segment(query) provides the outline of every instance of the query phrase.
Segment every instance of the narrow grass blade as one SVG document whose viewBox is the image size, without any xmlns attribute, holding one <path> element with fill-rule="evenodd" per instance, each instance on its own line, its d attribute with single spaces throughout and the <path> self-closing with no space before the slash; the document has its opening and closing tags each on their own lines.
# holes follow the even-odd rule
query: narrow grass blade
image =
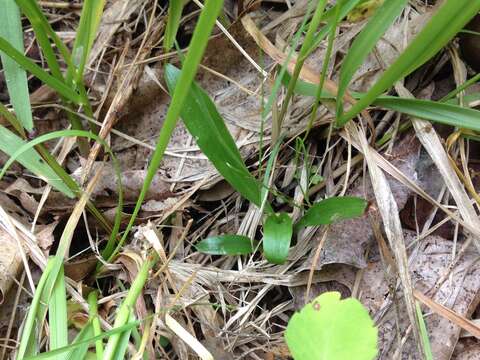
<svg viewBox="0 0 480 360">
<path fill-rule="evenodd" d="M 47 282 L 48 275 L 52 270 L 54 266 L 54 262 L 53 259 L 49 259 L 37 286 L 35 293 L 30 305 L 27 317 L 25 321 L 20 340 L 20 344 L 17 353 L 17 360 L 23 360 L 27 356 L 35 355 L 37 352 L 37 346 L 36 341 L 38 325 L 37 316 L 37 311 L 40 305 L 41 297 Z"/>
<path fill-rule="evenodd" d="M 169 1 L 168 16 L 164 37 L 164 48 L 167 53 L 173 46 L 180 23 L 182 13 L 184 5 L 184 0 L 177 0 L 175 1 Z"/>
<path fill-rule="evenodd" d="M 452 126 L 478 131 L 480 131 L 480 111 L 451 104 L 431 101 L 427 100 L 411 99 L 395 97 L 383 97 L 375 100 L 375 105 L 423 119 Z"/>
<path fill-rule="evenodd" d="M 0 116 L 3 116 L 12 126 L 17 132 L 19 134 L 23 137 L 26 137 L 24 129 L 22 125 L 13 114 L 11 114 L 9 110 L 0 102 Z"/>
<path fill-rule="evenodd" d="M 9 153 L 2 148 L 3 143 L 0 141 L 0 150 L 7 152 L 11 156 L 0 172 L 0 179 L 4 176 L 8 168 L 17 160 L 34 173 L 35 166 L 39 166 L 36 159 L 34 158 L 35 161 L 31 161 L 31 157 L 35 154 L 33 147 L 46 141 L 62 137 L 80 137 L 92 139 L 102 144 L 112 159 L 114 170 L 118 180 L 117 185 L 117 190 L 119 195 L 114 224 L 108 241 L 105 249 L 102 254 L 108 251 L 112 251 L 115 245 L 116 238 L 120 227 L 121 218 L 121 214 L 123 206 L 123 189 L 121 183 L 120 165 L 117 159 L 106 142 L 98 136 L 90 132 L 79 130 L 64 130 L 48 133 L 38 137 L 27 143 L 22 140 L 18 141 L 18 137 L 4 128 L 0 126 L 0 139 L 4 139 L 7 137 L 2 135 L 2 131 L 6 131 L 6 134 L 14 138 L 18 142 L 9 142 L 17 145 L 12 153 Z M 39 157 L 38 163 L 48 166 L 43 161 L 43 159 Z M 70 191 L 70 187 L 65 187 Z M 21 162 L 23 158 L 25 161 Z"/>
<path fill-rule="evenodd" d="M 309 226 L 328 225 L 335 222 L 364 215 L 368 203 L 363 199 L 355 197 L 345 197 L 334 197 L 323 200 L 315 204 L 309 208 L 303 217 L 299 220 L 295 226 L 296 230 L 303 227 Z"/>
<path fill-rule="evenodd" d="M 54 350 L 68 345 L 68 330 L 67 307 L 65 283 L 64 270 L 62 265 L 54 285 L 51 298 L 48 304 L 49 328 L 50 332 L 49 337 L 50 349 Z"/>
<path fill-rule="evenodd" d="M 93 335 L 96 336 L 100 335 L 102 332 L 98 315 L 98 302 L 97 291 L 92 291 L 88 296 L 89 312 L 89 316 L 92 323 Z M 103 358 L 104 347 L 103 346 L 103 341 L 100 339 L 95 342 L 96 355 L 98 360 L 102 360 Z"/>
<path fill-rule="evenodd" d="M 154 176 L 163 158 L 164 153 L 177 122 L 181 112 L 184 102 L 187 98 L 190 90 L 190 86 L 193 81 L 217 17 L 223 5 L 223 0 L 207 0 L 199 18 L 192 37 L 187 55 L 183 64 L 183 69 L 166 115 L 164 123 L 157 141 L 156 148 L 152 156 L 142 188 L 131 217 L 123 236 L 115 251 L 110 256 L 114 256 L 123 244 L 131 229 L 138 214 Z"/>
<path fill-rule="evenodd" d="M 416 305 L 416 311 L 420 329 L 421 335 L 422 344 L 424 351 L 425 359 L 428 360 L 434 360 L 433 355 L 429 338 L 428 333 L 423 315 L 421 309 L 419 302 L 417 300 Z"/>
<path fill-rule="evenodd" d="M 2 51 L 24 69 L 31 73 L 60 94 L 71 101 L 78 104 L 82 104 L 83 101 L 80 95 L 74 91 L 63 82 L 52 76 L 45 71 L 31 60 L 25 56 L 11 45 L 9 42 L 2 37 L 0 37 L 0 51 Z"/>
<path fill-rule="evenodd" d="M 404 52 L 399 57 L 383 74 L 366 95 L 361 98 L 346 114 L 339 118 L 336 126 L 342 126 L 368 106 L 374 102 L 377 97 L 392 86 L 395 82 L 411 73 L 431 58 L 447 44 L 480 9 L 480 0 L 446 0 L 423 29 L 410 44 Z"/>
<path fill-rule="evenodd" d="M 125 299 L 119 308 L 114 323 L 114 328 L 129 324 L 131 315 L 131 311 L 147 280 L 150 269 L 153 267 L 158 259 L 156 254 L 149 256 L 143 264 L 131 286 L 131 287 Z M 122 333 L 118 333 L 111 336 L 108 341 L 105 350 L 103 360 L 111 360 L 115 359 L 118 348 L 122 342 Z"/>
<path fill-rule="evenodd" d="M 0 52 L 1 61 L 3 66 L 7 87 L 11 103 L 17 116 L 24 128 L 29 131 L 33 129 L 33 122 L 29 97 L 29 93 L 26 72 L 12 59 L 3 52 Z M 21 52 L 24 52 L 23 33 L 20 16 L 20 12 L 14 0 L 5 0 L 1 3 L 3 8 L 0 12 L 0 36 L 10 40 L 11 45 Z"/>
<path fill-rule="evenodd" d="M 59 51 L 68 67 L 69 69 L 73 66 L 70 53 L 68 49 L 53 29 L 36 1 L 26 0 L 16 0 L 16 2 L 29 21 L 33 28 L 38 42 L 44 54 L 51 71 L 53 75 L 59 79 L 61 79 L 62 75 L 60 71 L 60 67 L 55 55 L 52 45 L 49 40 L 49 37 L 51 39 Z"/>
<path fill-rule="evenodd" d="M 142 321 L 136 321 L 120 327 L 101 333 L 100 335 L 84 339 L 77 338 L 73 343 L 65 347 L 60 348 L 52 351 L 42 353 L 35 356 L 30 356 L 23 358 L 26 360 L 37 360 L 58 359 L 60 355 L 64 354 L 85 345 L 91 344 L 98 340 L 100 340 L 116 334 L 122 333 L 140 325 Z M 67 357 L 70 360 L 77 360 L 77 358 Z"/>
<path fill-rule="evenodd" d="M 75 76 L 76 82 L 82 81 L 83 79 L 84 68 L 86 63 L 92 46 L 95 39 L 98 27 L 99 26 L 105 3 L 105 0 L 85 0 L 83 6 L 79 24 L 73 48 L 73 58 L 74 64 L 77 68 L 77 75 Z"/>
<path fill-rule="evenodd" d="M 56 174 L 45 162 L 40 156 L 35 149 L 31 148 L 18 156 L 17 161 L 34 174 L 67 196 L 72 198 L 76 195 L 72 191 Z M 15 151 L 23 146 L 27 143 L 15 134 L 4 127 L 0 126 L 0 150 L 11 156 L 15 153 Z"/>
<path fill-rule="evenodd" d="M 283 264 L 287 258 L 293 232 L 293 227 L 292 220 L 288 214 L 284 213 L 277 214 L 271 214 L 265 221 L 263 229 L 263 249 L 265 258 L 270 262 L 276 264 Z"/>
<path fill-rule="evenodd" d="M 112 360 L 124 360 L 126 351 L 127 350 L 131 334 L 137 328 L 132 328 L 120 334 L 120 339 L 116 347 L 115 353 L 113 357 L 112 356 Z M 135 317 L 132 310 L 130 310 L 130 314 L 129 319 L 127 323 L 127 325 L 135 322 Z"/>
<path fill-rule="evenodd" d="M 93 337 L 94 335 L 93 326 L 91 321 L 84 326 L 72 342 L 72 346 L 83 341 L 84 343 L 74 347 L 68 352 L 60 355 L 55 358 L 57 360 L 67 360 L 86 359 L 86 356 L 89 349 L 90 344 L 84 341 Z"/>
<path fill-rule="evenodd" d="M 376 11 L 374 16 L 369 21 L 362 31 L 355 39 L 348 51 L 345 58 L 342 63 L 338 90 L 337 113 L 337 117 L 343 113 L 343 97 L 355 73 L 364 61 L 368 55 L 374 48 L 376 44 L 390 26 L 399 15 L 408 3 L 408 0 L 389 0 L 384 2 L 382 6 Z"/>
<path fill-rule="evenodd" d="M 253 244 L 251 239 L 245 236 L 237 235 L 220 235 L 207 238 L 201 241 L 195 246 L 198 251 L 206 254 L 215 255 L 244 255 L 252 253 L 254 251 Z"/>
<path fill-rule="evenodd" d="M 250 174 L 243 161 L 235 143 L 215 105 L 204 91 L 196 84 L 192 83 L 189 95 L 182 108 L 181 112 L 181 116 L 187 128 L 194 138 L 202 151 L 209 159 L 224 178 L 239 192 L 247 199 L 259 207 L 261 206 L 261 184 Z M 165 71 L 165 78 L 171 93 L 173 93 L 177 87 L 181 71 L 176 68 L 172 65 L 167 64 Z"/>
</svg>

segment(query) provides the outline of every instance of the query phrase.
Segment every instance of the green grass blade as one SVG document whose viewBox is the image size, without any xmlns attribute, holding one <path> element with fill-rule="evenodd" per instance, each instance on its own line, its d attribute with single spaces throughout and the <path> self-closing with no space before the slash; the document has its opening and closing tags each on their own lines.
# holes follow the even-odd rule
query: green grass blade
<svg viewBox="0 0 480 360">
<path fill-rule="evenodd" d="M 116 348 L 116 350 L 112 360 L 124 360 L 125 358 L 125 354 L 128 347 L 129 341 L 132 334 L 132 332 L 136 330 L 136 328 L 131 328 L 131 329 L 124 332 L 120 334 L 120 338 Z M 135 317 L 132 310 L 130 310 L 130 316 L 127 325 L 135 322 Z"/>
<path fill-rule="evenodd" d="M 422 344 L 424 352 L 425 358 L 425 360 L 432 360 L 434 359 L 428 334 L 428 333 L 423 315 L 421 309 L 420 305 L 418 301 L 416 301 L 416 313 L 419 323 Z"/>
<path fill-rule="evenodd" d="M 72 198 L 76 195 L 72 191 L 56 174 L 45 162 L 40 156 L 35 149 L 31 148 L 18 156 L 17 161 L 34 174 L 67 196 Z M 26 145 L 26 142 L 9 130 L 4 127 L 0 126 L 0 150 L 11 156 L 15 153 L 16 150 Z"/>
<path fill-rule="evenodd" d="M 73 348 L 67 353 L 64 353 L 54 359 L 58 360 L 69 360 L 86 359 L 86 356 L 89 349 L 89 343 L 84 341 L 94 337 L 93 324 L 90 322 L 84 326 L 75 338 L 71 344 L 74 345 L 79 343 L 84 342 Z"/>
<path fill-rule="evenodd" d="M 24 357 L 25 360 L 37 360 L 58 359 L 59 356 L 65 353 L 82 346 L 86 344 L 90 344 L 95 342 L 95 341 L 103 339 L 116 334 L 122 333 L 131 329 L 141 324 L 141 321 L 135 321 L 135 322 L 104 332 L 100 335 L 85 339 L 77 339 L 71 344 L 65 347 L 60 348 L 52 351 L 42 353 L 35 356 Z M 70 358 L 70 360 L 78 360 L 75 358 Z"/>
<path fill-rule="evenodd" d="M 30 131 L 33 129 L 33 122 L 29 97 L 29 93 L 26 72 L 12 59 L 3 52 L 0 52 L 1 61 L 3 66 L 7 87 L 11 103 L 17 116 L 24 128 Z M 10 43 L 19 51 L 24 52 L 23 33 L 20 16 L 20 12 L 14 0 L 5 0 L 1 3 L 3 8 L 0 12 L 0 36 L 9 39 Z"/>
<path fill-rule="evenodd" d="M 27 356 L 36 355 L 36 339 L 38 326 L 37 317 L 37 311 L 40 305 L 41 296 L 47 282 L 48 274 L 52 271 L 54 264 L 53 259 L 49 259 L 45 268 L 42 276 L 39 281 L 33 299 L 32 299 L 24 326 L 22 330 L 22 335 L 20 339 L 20 344 L 17 353 L 17 360 L 23 360 Z"/>
<path fill-rule="evenodd" d="M 67 307 L 65 283 L 64 271 L 62 264 L 54 285 L 51 298 L 48 304 L 49 326 L 50 334 L 49 339 L 50 345 L 50 349 L 54 350 L 68 345 L 68 330 Z"/>
<path fill-rule="evenodd" d="M 266 220 L 263 227 L 263 249 L 265 258 L 270 262 L 276 264 L 283 264 L 287 258 L 293 232 L 293 227 L 292 220 L 288 214 L 284 213 L 277 214 L 271 214 Z"/>
<path fill-rule="evenodd" d="M 375 100 L 375 105 L 423 119 L 456 127 L 480 131 L 480 111 L 473 109 L 447 103 L 443 103 L 426 100 L 398 98 L 399 97 L 383 97 Z"/>
<path fill-rule="evenodd" d="M 59 92 L 61 95 L 77 104 L 82 104 L 83 102 L 81 96 L 70 88 L 63 82 L 49 74 L 31 60 L 25 56 L 11 45 L 9 42 L 2 37 L 0 37 L 0 51 L 2 51 L 12 59 L 20 66 L 35 76 L 53 89 Z"/>
<path fill-rule="evenodd" d="M 246 167 L 236 146 L 236 145 L 215 105 L 204 91 L 196 84 L 192 83 L 189 95 L 182 108 L 181 112 L 181 116 L 187 128 L 194 138 L 202 151 L 209 159 L 224 178 L 239 192 L 247 199 L 259 207 L 261 206 L 261 185 L 250 173 Z M 165 78 L 171 94 L 179 87 L 178 82 L 182 72 L 171 65 L 167 64 L 165 70 Z"/>
<path fill-rule="evenodd" d="M 323 200 L 310 207 L 303 217 L 299 220 L 295 226 L 295 230 L 308 226 L 328 225 L 338 221 L 358 217 L 363 215 L 367 206 L 367 202 L 363 199 L 355 197 L 350 197 L 347 196 L 343 197 L 334 197 Z"/>
<path fill-rule="evenodd" d="M 131 315 L 131 310 L 134 306 L 138 297 L 140 294 L 147 280 L 150 269 L 154 266 L 159 257 L 155 254 L 148 257 L 139 270 L 137 276 L 133 282 L 129 291 L 125 299 L 119 308 L 114 323 L 114 328 L 120 327 L 129 323 Z M 105 350 L 103 360 L 113 360 L 123 339 L 122 337 L 122 333 L 118 333 L 111 336 L 108 341 Z"/>
<path fill-rule="evenodd" d="M 11 114 L 9 110 L 0 102 L 0 116 L 3 116 L 12 126 L 17 132 L 19 134 L 23 137 L 26 137 L 24 129 L 22 125 L 13 114 Z"/>
<path fill-rule="evenodd" d="M 93 291 L 88 295 L 89 311 L 89 316 L 92 322 L 93 335 L 96 336 L 100 335 L 102 333 L 100 323 L 98 312 L 98 304 L 97 291 Z M 104 351 L 103 342 L 101 338 L 95 342 L 96 354 L 98 360 L 102 360 Z"/>
<path fill-rule="evenodd" d="M 408 0 L 389 0 L 384 2 L 382 6 L 378 8 L 375 14 L 361 32 L 355 39 L 348 51 L 346 56 L 342 63 L 338 88 L 337 117 L 343 113 L 343 97 L 355 73 L 378 42 L 385 32 L 399 15 L 408 3 Z"/>
<path fill-rule="evenodd" d="M 202 240 L 195 246 L 198 251 L 206 254 L 215 255 L 244 255 L 252 253 L 254 251 L 253 244 L 252 240 L 246 236 L 238 235 L 220 235 L 216 236 L 213 236 Z"/>
<path fill-rule="evenodd" d="M 62 56 L 69 69 L 73 66 L 71 56 L 68 49 L 53 29 L 36 1 L 26 0 L 16 0 L 17 3 L 21 10 L 29 20 L 34 30 L 37 39 L 44 54 L 51 71 L 53 75 L 59 79 L 61 79 L 60 67 L 57 60 L 52 46 L 48 38 L 50 37 Z"/>
<path fill-rule="evenodd" d="M 184 0 L 176 0 L 174 1 L 169 1 L 168 16 L 164 37 L 164 48 L 167 53 L 173 46 L 180 23 L 182 13 L 184 5 Z"/>
<path fill-rule="evenodd" d="M 480 0 L 446 0 L 423 29 L 410 44 L 407 48 L 391 66 L 385 71 L 381 77 L 367 93 L 344 115 L 338 119 L 337 126 L 342 126 L 368 106 L 374 102 L 376 98 L 389 88 L 397 81 L 405 77 L 427 61 L 445 46 L 480 9 Z"/>
<path fill-rule="evenodd" d="M 56 139 L 62 137 L 81 137 L 94 140 L 102 144 L 112 159 L 115 172 L 118 180 L 117 185 L 118 197 L 118 204 L 115 215 L 114 225 L 105 249 L 102 254 L 114 248 L 121 221 L 121 214 L 123 206 L 123 189 L 121 183 L 121 175 L 120 166 L 118 160 L 115 156 L 106 142 L 98 136 L 90 132 L 79 130 L 64 130 L 48 133 L 38 137 L 27 143 L 22 140 L 6 129 L 0 126 L 0 139 L 5 139 L 7 136 L 2 136 L 2 132 L 6 132 L 9 136 L 14 138 L 18 142 L 9 142 L 17 145 L 8 152 L 2 148 L 3 143 L 0 141 L 0 150 L 7 152 L 11 156 L 5 164 L 0 173 L 0 179 L 4 176 L 9 167 L 17 160 L 34 173 L 37 173 L 26 165 L 33 167 L 42 165 L 47 166 L 39 156 L 32 161 L 32 156 L 37 153 L 33 151 L 33 147 L 46 141 Z M 70 188 L 66 187 L 70 192 Z M 11 150 L 16 149 L 15 152 Z"/>
<path fill-rule="evenodd" d="M 73 58 L 74 62 L 77 67 L 77 75 L 74 77 L 76 82 L 82 81 L 85 66 L 99 26 L 105 3 L 105 0 L 85 0 L 83 6 L 79 24 L 73 48 Z"/>
<path fill-rule="evenodd" d="M 142 188 L 131 217 L 123 236 L 114 253 L 110 255 L 110 259 L 119 250 L 129 233 L 139 212 L 144 199 L 150 186 L 154 176 L 161 162 L 168 143 L 179 118 L 181 110 L 190 90 L 190 86 L 193 81 L 217 17 L 223 5 L 223 0 L 207 0 L 201 13 L 190 43 L 189 50 L 184 61 L 181 75 L 174 93 L 161 130 L 157 142 L 156 148 L 152 156 Z"/>
</svg>

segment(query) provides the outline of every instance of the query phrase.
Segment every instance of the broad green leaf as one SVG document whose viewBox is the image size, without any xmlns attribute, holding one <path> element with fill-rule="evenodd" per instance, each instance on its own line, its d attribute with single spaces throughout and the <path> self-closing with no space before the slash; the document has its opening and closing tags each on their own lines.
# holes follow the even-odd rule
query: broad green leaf
<svg viewBox="0 0 480 360">
<path fill-rule="evenodd" d="M 40 156 L 35 149 L 30 148 L 18 157 L 17 161 L 30 171 L 56 189 L 60 191 L 72 199 L 75 195 L 45 162 Z M 0 125 L 0 150 L 11 156 L 20 148 L 26 144 L 26 142 L 12 132 Z"/>
<path fill-rule="evenodd" d="M 263 229 L 263 244 L 264 256 L 269 262 L 277 264 L 282 264 L 286 261 L 288 254 L 293 232 L 293 227 L 292 220 L 288 214 L 284 213 L 277 214 L 273 214 L 267 217 Z"/>
<path fill-rule="evenodd" d="M 190 89 L 189 95 L 184 104 L 181 111 L 181 116 L 188 130 L 195 139 L 197 144 L 219 172 L 235 189 L 247 199 L 259 207 L 261 206 L 261 185 L 257 181 L 250 173 L 246 167 L 236 146 L 236 145 L 215 105 L 204 91 L 196 84 L 192 83 Z M 165 70 L 165 78 L 171 94 L 176 90 L 181 71 L 174 67 L 173 65 L 167 64 Z"/>
<path fill-rule="evenodd" d="M 50 349 L 54 350 L 68 345 L 68 328 L 67 307 L 65 283 L 64 270 L 62 265 L 54 285 L 51 298 L 48 304 L 49 327 L 50 333 L 49 339 L 50 345 Z"/>
<path fill-rule="evenodd" d="M 1 61 L 5 76 L 8 91 L 11 103 L 17 116 L 24 128 L 30 131 L 33 129 L 33 122 L 29 97 L 29 93 L 26 72 L 12 59 L 0 50 Z M 20 12 L 14 0 L 3 0 L 2 5 L 2 9 L 0 12 L 0 35 L 10 41 L 10 44 L 20 52 L 24 52 L 23 33 L 20 16 Z"/>
<path fill-rule="evenodd" d="M 378 332 L 368 312 L 358 300 L 351 298 L 342 300 L 339 292 L 327 292 L 316 298 L 313 302 L 306 305 L 301 311 L 294 314 L 288 324 L 285 334 L 286 341 L 294 360 L 374 360 L 377 354 L 377 344 Z"/>
<path fill-rule="evenodd" d="M 376 44 L 393 22 L 399 15 L 407 4 L 409 0 L 389 0 L 384 2 L 382 6 L 375 11 L 375 14 L 361 32 L 355 39 L 348 51 L 341 67 L 338 91 L 337 112 L 337 117 L 343 113 L 343 98 L 349 84 L 355 73 L 364 61 L 368 55 L 374 48 Z"/>
<path fill-rule="evenodd" d="M 425 63 L 442 49 L 480 9 L 480 0 L 446 0 L 440 7 L 427 24 L 403 52 L 395 62 L 383 73 L 381 77 L 373 86 L 347 113 L 338 119 L 337 126 L 342 126 L 368 106 L 374 102 L 376 98 L 389 88 L 397 81 L 403 78 Z"/>
<path fill-rule="evenodd" d="M 116 254 L 127 238 L 133 226 L 152 181 L 161 162 L 169 141 L 174 130 L 183 107 L 185 101 L 188 97 L 192 83 L 203 55 L 212 30 L 216 20 L 223 6 L 223 0 L 207 0 L 201 13 L 194 31 L 185 60 L 183 64 L 182 71 L 175 90 L 157 141 L 156 147 L 151 159 L 144 182 L 129 222 L 117 247 L 110 258 Z"/>
<path fill-rule="evenodd" d="M 221 235 L 217 236 L 210 237 L 200 241 L 196 246 L 197 250 L 203 253 L 213 255 L 244 255 L 252 253 L 254 251 L 253 244 L 251 239 L 245 236 L 237 235 Z"/>
<path fill-rule="evenodd" d="M 363 199 L 355 197 L 333 197 L 321 201 L 313 205 L 298 222 L 295 226 L 297 230 L 302 227 L 310 226 L 325 225 L 331 224 L 338 221 L 358 217 L 363 215 L 367 206 L 367 202 Z"/>
<path fill-rule="evenodd" d="M 167 22 L 164 35 L 164 47 L 165 51 L 169 51 L 173 47 L 174 43 L 180 23 L 182 12 L 184 5 L 184 0 L 177 0 L 173 1 L 169 1 L 168 16 Z"/>
<path fill-rule="evenodd" d="M 73 102 L 79 104 L 83 101 L 79 94 L 74 91 L 63 82 L 49 74 L 31 60 L 16 49 L 6 40 L 2 37 L 0 37 L 0 51 L 2 51 L 24 69 L 31 73 L 43 82 L 55 90 L 61 95 Z"/>
</svg>

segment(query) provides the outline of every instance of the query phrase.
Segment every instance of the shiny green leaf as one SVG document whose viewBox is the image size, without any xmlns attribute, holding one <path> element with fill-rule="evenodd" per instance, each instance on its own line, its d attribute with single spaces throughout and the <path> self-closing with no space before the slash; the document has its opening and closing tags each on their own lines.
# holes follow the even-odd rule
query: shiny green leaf
<svg viewBox="0 0 480 360">
<path fill-rule="evenodd" d="M 263 244 L 264 256 L 269 262 L 277 264 L 282 264 L 286 261 L 290 247 L 293 231 L 293 227 L 292 220 L 288 214 L 284 213 L 274 214 L 268 216 L 264 224 L 263 233 Z"/>
<path fill-rule="evenodd" d="M 310 207 L 302 218 L 298 222 L 295 226 L 297 229 L 308 226 L 326 225 L 343 220 L 358 217 L 363 215 L 367 206 L 367 202 L 363 199 L 355 197 L 334 197 L 323 200 Z"/>
<path fill-rule="evenodd" d="M 207 238 L 199 242 L 196 246 L 197 250 L 203 253 L 213 255 L 244 255 L 252 253 L 254 251 L 253 244 L 252 240 L 246 236 L 236 235 L 220 235 Z"/>
</svg>

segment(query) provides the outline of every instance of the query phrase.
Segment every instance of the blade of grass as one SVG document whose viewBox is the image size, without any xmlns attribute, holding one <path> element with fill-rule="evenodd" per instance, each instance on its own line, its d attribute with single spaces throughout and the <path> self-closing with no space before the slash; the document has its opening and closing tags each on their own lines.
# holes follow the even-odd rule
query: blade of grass
<svg viewBox="0 0 480 360">
<path fill-rule="evenodd" d="M 180 23 L 182 13 L 184 5 L 184 0 L 179 0 L 175 1 L 169 1 L 168 16 L 164 37 L 164 49 L 167 53 L 173 46 Z"/>
<path fill-rule="evenodd" d="M 377 97 L 392 86 L 395 82 L 409 74 L 427 61 L 443 48 L 480 9 L 480 0 L 446 0 L 423 29 L 410 44 L 394 63 L 385 71 L 381 77 L 365 95 L 344 115 L 338 119 L 337 126 L 342 126 L 348 121 L 360 113 L 361 111 L 374 102 Z"/>
<path fill-rule="evenodd" d="M 47 164 L 34 149 L 30 149 L 17 157 L 17 161 L 34 174 L 49 184 L 56 189 L 60 191 L 70 198 L 74 197 L 74 194 Z M 9 130 L 4 127 L 0 126 L 0 150 L 11 156 L 15 153 L 15 151 L 25 145 L 26 142 Z"/>
<path fill-rule="evenodd" d="M 46 141 L 62 137 L 82 137 L 95 140 L 96 141 L 103 145 L 107 152 L 112 158 L 114 170 L 118 180 L 117 185 L 117 189 L 119 196 L 118 201 L 118 205 L 116 210 L 114 223 L 106 248 L 102 253 L 109 252 L 114 248 L 121 221 L 121 214 L 123 206 L 123 189 L 121 183 L 121 175 L 120 166 L 118 160 L 115 156 L 106 142 L 98 136 L 92 133 L 80 130 L 62 130 L 42 135 L 27 143 L 23 142 L 21 144 L 17 142 L 16 150 L 10 154 L 10 158 L 5 164 L 0 173 L 0 179 L 4 176 L 9 167 L 18 159 L 19 163 L 23 157 L 30 156 L 33 147 Z M 0 140 L 5 138 L 2 134 L 2 130 L 9 131 L 0 126 Z M 7 152 L 1 147 L 4 144 L 0 141 L 0 150 Z M 32 166 L 39 166 L 34 161 Z M 40 163 L 43 164 L 43 159 L 40 158 Z M 96 215 L 101 218 L 101 213 Z M 17 136 L 9 132 L 10 135 Z M 30 161 L 26 163 L 30 166 Z"/>
<path fill-rule="evenodd" d="M 83 75 L 85 66 L 99 26 L 105 3 L 105 0 L 85 0 L 83 6 L 79 24 L 73 48 L 73 58 L 74 64 L 77 68 L 74 78 L 75 83 L 83 82 Z"/>
<path fill-rule="evenodd" d="M 87 345 L 116 334 L 122 333 L 140 325 L 142 321 L 135 321 L 135 322 L 104 332 L 97 336 L 92 337 L 85 339 L 76 339 L 73 343 L 69 345 L 52 351 L 46 352 L 33 356 L 25 357 L 24 360 L 37 360 L 58 359 L 59 355 L 69 352 L 82 346 Z M 67 357 L 71 360 L 77 360 L 77 358 Z"/>
<path fill-rule="evenodd" d="M 158 259 L 156 252 L 147 258 L 139 270 L 137 275 L 132 284 L 125 299 L 119 308 L 114 323 L 114 328 L 116 328 L 128 324 L 131 316 L 131 310 L 134 306 L 138 297 L 142 291 L 146 281 L 147 281 L 149 271 L 154 266 Z M 114 360 L 117 349 L 121 342 L 122 338 L 122 333 L 118 333 L 111 336 L 108 340 L 104 353 L 103 360 Z"/>
<path fill-rule="evenodd" d="M 376 12 L 351 45 L 341 66 L 338 90 L 337 113 L 338 118 L 343 112 L 343 97 L 353 76 L 388 28 L 400 14 L 404 8 L 408 4 L 408 0 L 390 0 L 384 2 L 382 6 L 376 10 Z"/>
<path fill-rule="evenodd" d="M 17 353 L 17 359 L 22 360 L 26 356 L 36 355 L 37 350 L 35 340 L 39 326 L 37 316 L 37 311 L 40 305 L 41 295 L 46 285 L 48 277 L 54 266 L 54 262 L 52 258 L 47 261 L 47 263 L 42 276 L 39 281 L 33 298 L 30 305 L 28 314 L 23 327 L 19 347 Z"/>
<path fill-rule="evenodd" d="M 124 360 L 125 358 L 125 354 L 128 347 L 129 342 L 131 334 L 137 329 L 135 328 L 131 328 L 131 329 L 124 332 L 120 334 L 120 339 L 116 347 L 115 353 L 113 357 L 112 356 L 112 360 Z M 135 317 L 131 308 L 130 312 L 129 321 L 128 319 L 127 325 L 135 322 Z"/>
<path fill-rule="evenodd" d="M 60 70 L 60 68 L 51 44 L 47 37 L 50 37 L 59 51 L 68 67 L 69 68 L 73 67 L 73 65 L 70 53 L 68 49 L 53 29 L 36 1 L 26 0 L 16 0 L 16 2 L 31 24 L 42 50 L 46 56 L 47 62 L 53 74 L 60 80 L 62 77 Z"/>
<path fill-rule="evenodd" d="M 49 328 L 50 332 L 49 337 L 50 349 L 54 350 L 68 345 L 68 329 L 67 306 L 65 285 L 64 268 L 63 270 L 63 263 L 53 287 L 52 294 L 50 301 L 48 304 Z"/>
<path fill-rule="evenodd" d="M 60 94 L 71 101 L 78 104 L 83 104 L 83 100 L 80 95 L 67 86 L 66 84 L 46 72 L 32 61 L 16 49 L 6 40 L 2 37 L 0 37 L 0 50 L 2 51 L 24 69 L 31 73 Z"/>
<path fill-rule="evenodd" d="M 1 103 L 0 104 L 0 116 L 3 116 L 21 136 L 25 138 L 26 137 L 24 129 L 22 125 L 13 114 L 11 114 L 9 110 Z"/>
<path fill-rule="evenodd" d="M 89 316 L 92 322 L 93 336 L 97 336 L 102 333 L 98 316 L 98 304 L 97 291 L 92 291 L 88 296 L 89 312 Z M 104 351 L 102 339 L 99 339 L 95 342 L 96 354 L 98 360 L 102 360 Z"/>
<path fill-rule="evenodd" d="M 3 67 L 8 91 L 11 103 L 17 116 L 24 128 L 30 131 L 33 129 L 33 122 L 29 97 L 28 85 L 26 73 L 17 63 L 3 52 L 0 52 L 1 61 Z M 14 0 L 5 0 L 1 3 L 3 8 L 0 12 L 0 36 L 9 39 L 10 43 L 19 51 L 24 52 L 23 33 L 20 16 L 20 12 Z"/>
<path fill-rule="evenodd" d="M 155 174 L 163 158 L 164 153 L 177 122 L 185 100 L 189 94 L 190 86 L 193 81 L 206 46 L 217 17 L 223 5 L 223 0 L 207 0 L 201 13 L 193 34 L 187 55 L 184 62 L 182 72 L 168 109 L 166 117 L 158 138 L 156 148 L 152 156 L 142 188 L 129 222 L 120 242 L 114 252 L 106 255 L 110 260 L 116 254 L 123 244 L 129 233 L 140 210 L 141 206 Z"/>
<path fill-rule="evenodd" d="M 418 301 L 416 301 L 416 312 L 419 323 L 421 335 L 422 338 L 421 338 L 424 351 L 425 359 L 428 360 L 434 360 L 430 342 L 428 335 L 428 333 L 423 315 L 421 309 L 420 305 Z"/>
</svg>

